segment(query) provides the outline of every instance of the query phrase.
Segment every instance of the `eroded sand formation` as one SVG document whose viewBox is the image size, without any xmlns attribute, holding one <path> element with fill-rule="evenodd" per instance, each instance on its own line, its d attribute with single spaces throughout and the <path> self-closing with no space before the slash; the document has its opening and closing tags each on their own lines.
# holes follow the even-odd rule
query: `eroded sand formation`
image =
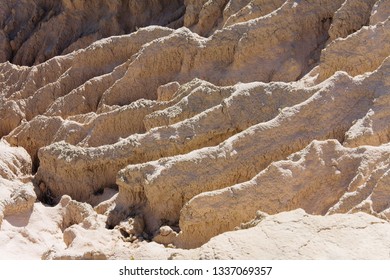
<svg viewBox="0 0 390 280">
<path fill-rule="evenodd" d="M 390 240 L 390 181 L 389 176 L 390 136 L 390 0 L 337 0 L 277 1 L 265 0 L 103 1 L 0 0 L 0 74 L 0 258 L 80 259 L 215 259 L 226 259 L 389 258 Z"/>
</svg>

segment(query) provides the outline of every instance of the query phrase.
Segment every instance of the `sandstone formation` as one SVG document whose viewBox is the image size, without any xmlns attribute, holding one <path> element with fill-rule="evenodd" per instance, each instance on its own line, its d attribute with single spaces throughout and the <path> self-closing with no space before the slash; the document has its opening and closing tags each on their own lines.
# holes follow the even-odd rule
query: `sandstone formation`
<svg viewBox="0 0 390 280">
<path fill-rule="evenodd" d="M 390 190 L 389 186 L 390 122 L 390 0 L 201 0 L 96 1 L 66 0 L 0 0 L 0 235 L 2 258 L 55 259 L 332 259 L 389 259 Z"/>
<path fill-rule="evenodd" d="M 181 212 L 180 225 L 182 232 L 181 239 L 177 242 L 183 242 L 191 247 L 196 246 L 221 232 L 232 230 L 242 222 L 249 220 L 258 209 L 271 214 L 298 208 L 302 208 L 310 214 L 325 215 L 363 211 L 388 220 L 390 212 L 387 198 L 389 194 L 386 163 L 388 156 L 386 146 L 380 147 L 343 148 L 339 142 L 334 140 L 329 140 L 325 142 L 313 142 L 303 150 L 292 155 L 286 160 L 273 163 L 251 180 L 231 187 L 213 192 L 200 194 L 192 199 Z M 217 221 L 218 227 L 209 226 Z M 199 240 L 193 239 L 195 235 Z M 188 240 L 187 236 L 192 236 Z"/>
<path fill-rule="evenodd" d="M 86 47 L 95 41 L 110 36 L 130 33 L 141 27 L 154 24 L 163 25 L 174 25 L 183 16 L 184 8 L 181 1 L 152 0 L 142 1 L 106 1 L 102 0 L 96 1 L 69 0 L 57 1 L 33 0 L 35 1 L 1 1 L 1 7 L 0 22 L 5 45 L 1 62 L 8 60 L 19 65 L 31 65 L 41 63 L 55 56 L 66 54 L 78 49 Z"/>
</svg>

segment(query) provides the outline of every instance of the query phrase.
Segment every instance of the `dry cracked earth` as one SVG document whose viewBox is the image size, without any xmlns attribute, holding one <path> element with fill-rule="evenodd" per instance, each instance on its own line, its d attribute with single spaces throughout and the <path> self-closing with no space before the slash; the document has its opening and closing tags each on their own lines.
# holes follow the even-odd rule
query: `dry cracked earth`
<svg viewBox="0 0 390 280">
<path fill-rule="evenodd" d="M 390 259 L 390 0 L 95 0 L 0 0 L 0 259 Z"/>
</svg>

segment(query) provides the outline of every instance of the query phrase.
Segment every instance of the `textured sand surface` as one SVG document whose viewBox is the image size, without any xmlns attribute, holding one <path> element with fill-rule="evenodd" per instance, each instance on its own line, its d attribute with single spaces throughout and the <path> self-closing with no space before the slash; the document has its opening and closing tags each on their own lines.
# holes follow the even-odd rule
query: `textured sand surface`
<svg viewBox="0 0 390 280">
<path fill-rule="evenodd" d="M 0 259 L 390 259 L 390 0 L 385 0 L 148 0 L 92 1 L 70 0 L 0 0 Z"/>
</svg>

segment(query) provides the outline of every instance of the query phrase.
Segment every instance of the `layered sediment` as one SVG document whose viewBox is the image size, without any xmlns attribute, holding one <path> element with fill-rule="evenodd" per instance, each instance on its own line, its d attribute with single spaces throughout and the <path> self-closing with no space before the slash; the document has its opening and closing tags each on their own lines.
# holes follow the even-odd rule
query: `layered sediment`
<svg viewBox="0 0 390 280">
<path fill-rule="evenodd" d="M 23 255 L 22 247 L 27 246 L 26 258 L 59 259 L 116 259 L 136 257 L 144 259 L 221 258 L 225 259 L 258 258 L 388 258 L 389 241 L 384 237 L 390 220 L 390 191 L 388 187 L 390 62 L 389 1 L 312 0 L 306 1 L 233 0 L 203 1 L 128 0 L 87 2 L 83 1 L 16 0 L 0 1 L 0 163 L 0 237 L 6 254 L 13 258 Z M 370 244 L 365 247 L 353 243 L 363 239 Z M 293 244 L 288 241 L 299 234 L 301 241 Z M 378 256 L 371 254 L 367 247 L 376 248 Z M 276 242 L 283 244 L 275 248 L 270 246 Z M 41 220 L 48 220 L 46 229 Z M 384 248 L 377 248 L 379 239 Z"/>
</svg>

